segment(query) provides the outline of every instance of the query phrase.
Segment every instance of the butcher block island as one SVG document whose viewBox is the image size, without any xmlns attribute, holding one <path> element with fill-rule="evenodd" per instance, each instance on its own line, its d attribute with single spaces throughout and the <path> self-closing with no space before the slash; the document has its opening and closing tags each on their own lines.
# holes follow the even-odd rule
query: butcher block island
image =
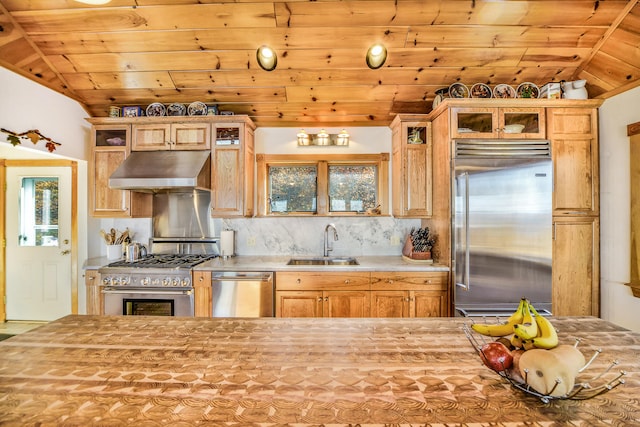
<svg viewBox="0 0 640 427">
<path fill-rule="evenodd" d="M 587 374 L 598 373 L 614 359 L 620 363 L 611 371 L 627 370 L 626 383 L 589 400 L 552 400 L 549 404 L 515 389 L 483 364 L 463 333 L 464 318 L 398 319 L 200 318 L 70 315 L 0 343 L 0 425 L 77 426 L 317 425 L 540 426 L 570 425 L 575 426 L 628 426 L 640 424 L 640 335 L 593 317 L 552 319 L 564 343 L 573 343 L 574 338 L 582 338 L 580 346 L 587 356 L 600 347 L 604 351 L 588 369 Z"/>
</svg>

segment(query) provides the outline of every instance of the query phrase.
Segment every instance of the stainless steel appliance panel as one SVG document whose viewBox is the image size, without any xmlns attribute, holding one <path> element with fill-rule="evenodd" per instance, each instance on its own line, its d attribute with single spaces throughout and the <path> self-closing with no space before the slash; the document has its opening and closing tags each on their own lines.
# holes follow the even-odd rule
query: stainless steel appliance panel
<svg viewBox="0 0 640 427">
<path fill-rule="evenodd" d="M 179 238 L 195 240 L 211 237 L 211 227 L 210 204 L 211 199 L 209 191 L 193 190 L 186 192 L 180 192 L 158 193 L 153 195 L 153 238 Z"/>
<path fill-rule="evenodd" d="M 521 297 L 527 297 L 538 309 L 551 311 L 552 191 L 552 164 L 549 158 L 484 158 L 455 159 L 453 168 L 454 224 L 453 231 L 454 253 L 455 307 L 459 314 L 468 315 L 498 313 L 510 313 L 516 308 Z"/>
<path fill-rule="evenodd" d="M 212 277 L 212 317 L 274 317 L 275 307 L 273 273 L 269 272 L 213 272 Z"/>
</svg>

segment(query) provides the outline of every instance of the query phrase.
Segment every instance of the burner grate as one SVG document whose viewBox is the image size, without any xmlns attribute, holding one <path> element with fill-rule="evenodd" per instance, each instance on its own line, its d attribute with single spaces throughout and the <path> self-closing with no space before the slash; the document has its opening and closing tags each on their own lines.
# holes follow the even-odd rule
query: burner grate
<svg viewBox="0 0 640 427">
<path fill-rule="evenodd" d="M 106 267 L 122 267 L 145 268 L 190 268 L 195 266 L 210 259 L 217 257 L 217 255 L 207 254 L 189 254 L 185 255 L 181 254 L 153 254 L 133 262 L 121 261 L 117 261 L 110 264 Z"/>
</svg>

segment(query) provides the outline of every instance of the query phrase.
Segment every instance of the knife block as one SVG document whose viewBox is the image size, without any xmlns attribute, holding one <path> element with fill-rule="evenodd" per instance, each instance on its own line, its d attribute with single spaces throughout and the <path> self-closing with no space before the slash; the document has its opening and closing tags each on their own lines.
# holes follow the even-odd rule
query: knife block
<svg viewBox="0 0 640 427">
<path fill-rule="evenodd" d="M 413 260 L 432 261 L 431 251 L 418 252 L 414 250 L 413 242 L 408 234 L 402 251 L 402 255 Z"/>
</svg>

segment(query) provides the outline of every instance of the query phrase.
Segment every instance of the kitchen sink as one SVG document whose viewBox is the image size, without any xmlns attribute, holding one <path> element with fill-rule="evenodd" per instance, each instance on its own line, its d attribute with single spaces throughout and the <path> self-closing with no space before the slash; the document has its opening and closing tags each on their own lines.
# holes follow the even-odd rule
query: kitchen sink
<svg viewBox="0 0 640 427">
<path fill-rule="evenodd" d="M 291 258 L 287 263 L 287 265 L 326 265 L 330 266 L 347 265 L 359 265 L 357 259 L 352 257 L 320 257 L 316 258 Z"/>
</svg>

